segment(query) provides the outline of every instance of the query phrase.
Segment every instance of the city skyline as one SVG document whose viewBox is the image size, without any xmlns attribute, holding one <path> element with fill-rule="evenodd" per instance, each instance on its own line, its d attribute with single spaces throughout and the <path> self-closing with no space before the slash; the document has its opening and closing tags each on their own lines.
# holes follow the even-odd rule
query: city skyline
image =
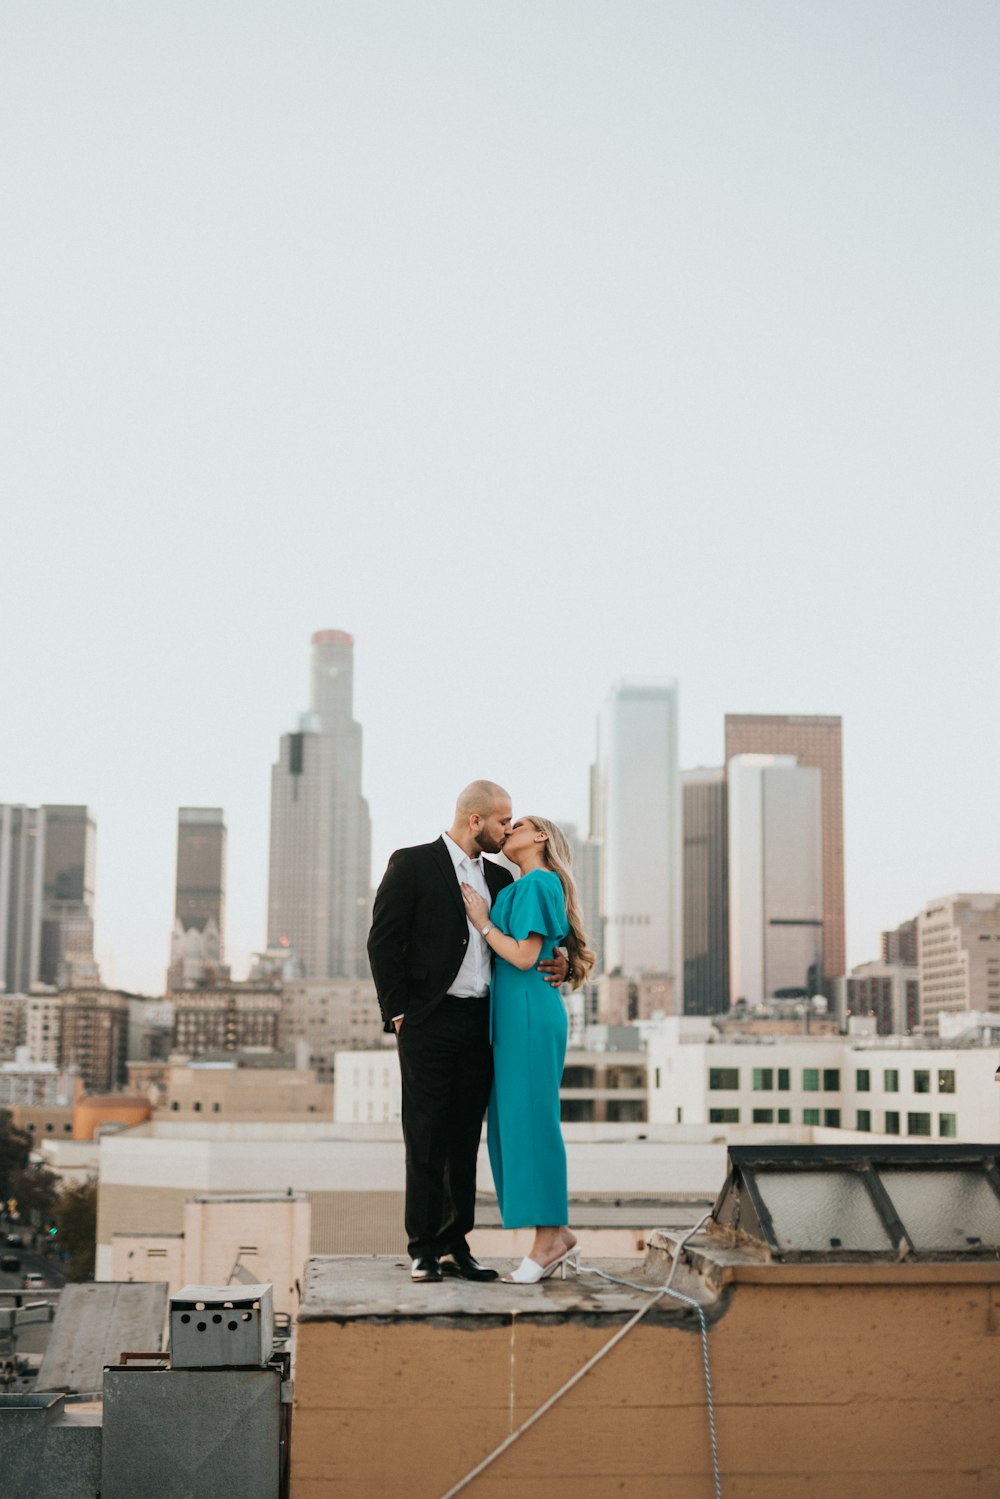
<svg viewBox="0 0 1000 1499">
<path fill-rule="evenodd" d="M 312 632 L 311 708 L 299 714 L 299 729 L 281 736 L 281 754 L 278 762 L 272 766 L 272 819 L 277 784 L 289 767 L 293 740 L 308 736 L 318 740 L 321 721 L 331 723 L 346 711 L 349 745 L 347 780 L 353 786 L 360 777 L 360 743 L 363 726 L 351 717 L 354 690 L 353 675 L 354 638 L 346 631 L 325 629 Z M 184 833 L 193 840 L 188 855 L 189 862 L 207 859 L 218 876 L 216 889 L 202 893 L 208 901 L 205 912 L 212 906 L 222 916 L 226 907 L 226 844 L 228 833 L 224 808 L 181 807 L 175 811 L 177 837 L 176 874 L 172 896 L 175 915 L 175 945 L 177 941 L 177 918 L 182 900 L 182 854 Z M 624 693 L 625 697 L 662 696 L 665 692 L 671 700 L 669 739 L 673 742 L 677 736 L 678 724 L 683 725 L 683 714 L 677 712 L 678 684 L 672 681 L 659 685 L 622 678 L 610 687 L 603 706 L 595 711 L 596 730 L 594 759 L 585 772 L 587 812 L 578 818 L 563 817 L 574 845 L 582 849 L 586 844 L 586 831 L 601 814 L 601 719 L 607 721 L 609 705 Z M 47 806 L 37 809 L 17 804 L 7 804 L 5 816 L 30 815 L 33 820 L 39 811 L 78 820 L 87 831 L 87 864 L 86 883 L 88 910 L 92 910 L 94 903 L 94 865 L 95 819 L 91 808 L 84 806 Z M 723 741 L 731 743 L 733 719 L 740 716 L 750 724 L 769 717 L 778 724 L 815 721 L 836 725 L 838 744 L 837 758 L 839 766 L 839 739 L 841 724 L 840 716 L 817 715 L 740 715 L 724 714 L 723 719 Z M 233 977 L 241 980 L 249 974 L 255 954 L 281 940 L 270 933 L 266 919 L 258 937 L 250 933 L 232 966 Z M 724 785 L 724 766 L 702 766 L 686 769 L 681 765 L 677 791 L 687 796 L 701 784 L 707 785 L 717 780 Z M 878 929 L 878 936 L 869 950 L 849 953 L 844 972 L 849 973 L 857 964 L 876 961 L 884 944 L 887 928 L 883 913 L 872 916 L 866 925 L 872 930 Z M 137 984 L 104 975 L 104 982 L 108 988 L 157 995 L 164 991 L 164 983 Z M 928 894 L 918 901 L 909 915 L 901 918 L 905 924 L 915 926 L 920 911 L 927 903 L 940 897 L 942 887 L 938 885 L 936 894 Z M 341 678 L 323 712 L 317 712 L 316 705 L 327 688 L 324 679 L 328 676 Z M 688 877 L 686 848 L 676 850 L 680 887 Z M 113 935 L 103 938 L 99 925 L 94 946 L 99 961 L 103 949 L 113 948 Z M 136 959 L 136 965 L 152 973 L 156 966 L 144 950 Z M 371 835 L 367 803 L 363 797 L 360 804 L 364 815 L 363 844 Z M 211 845 L 210 852 L 195 852 L 195 846 L 203 841 L 199 834 L 208 834 Z M 751 755 L 746 757 L 749 762 L 776 758 L 779 764 L 786 758 L 791 765 L 795 758 Z M 969 882 L 957 882 L 951 890 L 969 894 Z M 372 862 L 372 889 L 380 876 L 380 865 Z M 647 966 L 643 960 L 634 964 L 630 955 L 627 967 L 639 969 Z M 359 964 L 357 974 L 328 975 L 343 977 L 364 977 Z M 224 958 L 223 944 L 216 939 L 213 951 L 218 947 L 220 958 Z M 268 879 L 266 865 L 262 874 L 262 886 L 266 892 Z M 687 1008 L 693 1013 L 701 1012 L 701 1001 Z M 219 966 L 218 975 L 222 980 L 230 968 Z M 355 934 L 358 942 L 363 941 L 362 922 Z M 683 915 L 679 930 L 683 949 L 683 922 L 687 917 Z M 388 841 L 387 851 L 404 840 Z M 614 943 L 609 967 L 615 966 Z M 595 874 L 586 875 L 581 869 L 584 880 L 597 878 Z M 330 660 L 337 658 L 338 664 L 330 671 Z M 699 884 L 697 899 L 704 897 Z M 721 908 L 714 913 L 717 924 Z M 679 1007 L 685 1000 L 674 998 Z M 723 905 L 730 905 L 724 894 Z M 244 922 L 244 931 L 251 930 Z M 343 913 L 339 923 L 343 927 Z M 360 907 L 360 898 L 354 903 Z M 828 980 L 827 988 L 833 991 Z M 442 827 L 447 819 L 442 817 Z"/>
<path fill-rule="evenodd" d="M 9 357 L 2 370 L 5 576 L 0 596 L 0 795 L 13 804 L 87 804 L 98 821 L 95 926 L 104 982 L 157 992 L 168 954 L 177 806 L 223 806 L 229 830 L 226 957 L 240 974 L 265 935 L 269 770 L 278 740 L 307 699 L 303 641 L 330 622 L 352 632 L 376 881 L 390 851 L 446 827 L 458 787 L 482 774 L 508 785 L 516 805 L 585 827 L 594 719 L 609 684 L 623 676 L 675 677 L 681 685 L 680 767 L 722 765 L 725 713 L 836 714 L 843 719 L 848 966 L 878 956 L 879 936 L 946 891 L 1000 889 L 994 559 L 1000 549 L 996 399 L 1000 11 L 992 5 L 635 5 L 614 11 L 588 0 L 483 8 L 213 2 L 207 9 L 63 9 L 11 6 L 0 54 L 0 106 L 9 134 L 0 305 Z"/>
</svg>

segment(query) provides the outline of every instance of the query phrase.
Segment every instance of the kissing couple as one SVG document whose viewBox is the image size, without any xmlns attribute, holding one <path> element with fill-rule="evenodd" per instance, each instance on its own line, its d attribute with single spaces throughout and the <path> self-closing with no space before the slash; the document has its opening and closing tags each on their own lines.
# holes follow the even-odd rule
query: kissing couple
<svg viewBox="0 0 1000 1499">
<path fill-rule="evenodd" d="M 467 1240 L 475 1221 L 476 1165 L 484 1112 L 488 1112 L 488 1150 L 504 1228 L 535 1227 L 531 1252 L 504 1280 L 516 1284 L 534 1284 L 568 1261 L 578 1241 L 569 1228 L 566 1154 L 560 1126 L 559 1093 L 567 1042 L 567 1018 L 559 987 L 581 985 L 596 961 L 584 935 L 567 839 L 555 822 L 533 815 L 513 820 L 511 798 L 497 783 L 478 779 L 459 794 L 452 827 L 433 842 L 394 851 L 375 898 L 368 952 L 385 1029 L 396 1033 L 402 1083 L 402 1122 L 406 1160 L 405 1224 L 413 1280 L 434 1282 L 450 1275 L 483 1282 L 498 1275 L 474 1259 Z M 518 867 L 518 878 L 489 857 L 501 852 Z"/>
</svg>

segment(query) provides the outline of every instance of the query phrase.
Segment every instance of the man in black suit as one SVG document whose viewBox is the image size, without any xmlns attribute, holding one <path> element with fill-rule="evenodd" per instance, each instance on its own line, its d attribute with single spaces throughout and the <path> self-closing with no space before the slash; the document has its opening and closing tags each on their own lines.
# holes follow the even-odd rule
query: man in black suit
<svg viewBox="0 0 1000 1499">
<path fill-rule="evenodd" d="M 406 1158 L 406 1227 L 413 1280 L 438 1282 L 447 1274 L 475 1280 L 495 1280 L 497 1272 L 479 1265 L 470 1252 L 467 1237 L 474 1224 L 477 1157 L 483 1119 L 492 1083 L 492 1056 L 489 1040 L 489 989 L 492 955 L 480 932 L 469 923 L 461 891 L 462 880 L 479 889 L 489 905 L 513 877 L 505 868 L 481 856 L 500 852 L 511 827 L 512 808 L 508 794 L 494 782 L 475 781 L 460 794 L 451 830 L 433 842 L 393 852 L 375 899 L 368 953 L 386 1031 L 396 1031 L 402 1081 L 402 1119 Z M 566 960 L 561 957 L 543 965 L 555 985 L 565 980 Z"/>
</svg>

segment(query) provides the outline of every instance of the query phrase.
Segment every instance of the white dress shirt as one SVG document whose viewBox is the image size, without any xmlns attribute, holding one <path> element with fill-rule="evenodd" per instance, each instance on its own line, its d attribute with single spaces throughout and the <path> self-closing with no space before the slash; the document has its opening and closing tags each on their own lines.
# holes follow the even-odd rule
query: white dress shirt
<svg viewBox="0 0 1000 1499">
<path fill-rule="evenodd" d="M 457 997 L 482 997 L 488 992 L 491 976 L 492 952 L 480 932 L 467 917 L 469 940 L 461 966 L 448 992 Z M 489 911 L 491 898 L 484 874 L 482 855 L 471 859 L 446 831 L 442 837 L 452 860 L 459 885 L 464 882 L 473 887 L 484 899 Z"/>
</svg>

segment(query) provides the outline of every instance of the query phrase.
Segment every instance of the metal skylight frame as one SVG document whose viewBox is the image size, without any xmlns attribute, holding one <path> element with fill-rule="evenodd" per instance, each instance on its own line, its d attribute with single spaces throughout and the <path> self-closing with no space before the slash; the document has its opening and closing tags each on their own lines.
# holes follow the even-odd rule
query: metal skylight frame
<svg viewBox="0 0 1000 1499">
<path fill-rule="evenodd" d="M 873 1260 L 997 1259 L 1000 1255 L 1000 1243 L 970 1242 L 966 1250 L 916 1250 L 910 1235 L 879 1173 L 880 1167 L 918 1171 L 947 1171 L 978 1172 L 989 1184 L 1000 1208 L 1000 1143 L 982 1144 L 877 1145 L 869 1144 L 796 1146 L 792 1145 L 730 1146 L 727 1178 L 713 1208 L 712 1226 L 730 1237 L 763 1245 L 773 1259 L 780 1261 Z M 774 1174 L 813 1174 L 823 1171 L 849 1174 L 860 1179 L 892 1247 L 883 1251 L 851 1249 L 836 1245 L 829 1249 L 793 1248 L 781 1244 L 758 1178 Z"/>
</svg>

